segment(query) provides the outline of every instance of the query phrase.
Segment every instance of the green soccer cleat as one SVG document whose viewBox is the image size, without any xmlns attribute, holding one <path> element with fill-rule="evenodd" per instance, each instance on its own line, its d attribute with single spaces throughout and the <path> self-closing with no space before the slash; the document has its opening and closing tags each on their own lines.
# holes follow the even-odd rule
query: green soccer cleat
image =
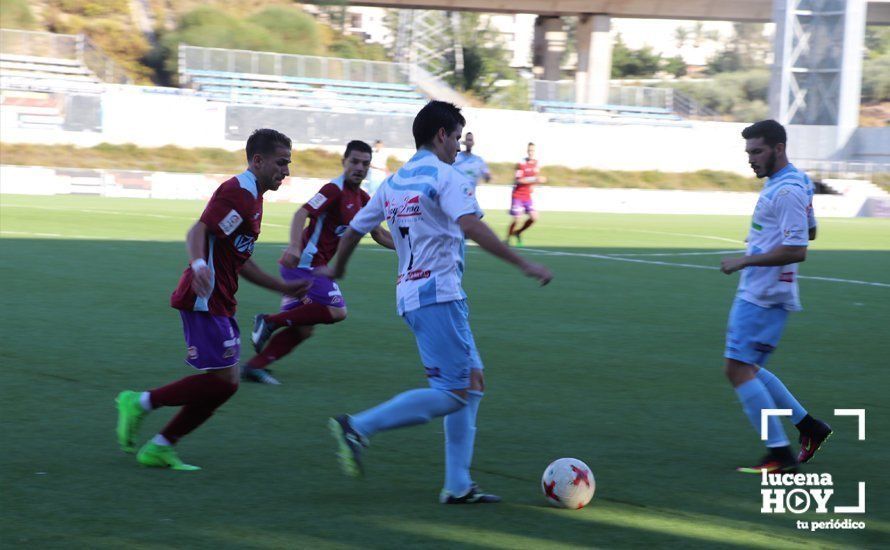
<svg viewBox="0 0 890 550">
<path fill-rule="evenodd" d="M 197 466 L 184 463 L 178 456 L 172 446 L 159 445 L 149 441 L 140 449 L 137 455 L 137 460 L 141 465 L 149 467 L 169 468 L 174 470 L 185 471 L 196 471 L 202 469 Z"/>
<path fill-rule="evenodd" d="M 117 437 L 121 450 L 128 453 L 134 453 L 136 449 L 134 442 L 134 437 L 147 413 L 140 404 L 140 393 L 133 391 L 123 391 L 118 394 L 115 400 L 118 410 Z"/>
</svg>

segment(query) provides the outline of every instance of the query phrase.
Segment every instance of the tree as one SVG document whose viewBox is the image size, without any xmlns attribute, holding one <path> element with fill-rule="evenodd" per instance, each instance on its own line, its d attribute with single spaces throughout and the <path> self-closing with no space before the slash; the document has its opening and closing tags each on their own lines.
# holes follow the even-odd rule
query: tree
<svg viewBox="0 0 890 550">
<path fill-rule="evenodd" d="M 457 24 L 451 27 L 451 43 L 459 42 L 462 50 L 462 69 L 457 68 L 457 60 L 453 51 L 448 57 L 453 71 L 446 79 L 453 87 L 466 91 L 484 101 L 501 107 L 520 108 L 527 106 L 527 88 L 516 70 L 509 66 L 509 54 L 504 45 L 500 34 L 493 30 L 489 21 L 477 13 L 461 12 L 457 20 Z"/>
<path fill-rule="evenodd" d="M 653 76 L 660 69 L 662 59 L 660 54 L 655 53 L 649 45 L 637 50 L 629 49 L 619 33 L 616 37 L 612 53 L 612 78 Z"/>
<path fill-rule="evenodd" d="M 733 23 L 733 35 L 726 43 L 723 49 L 712 57 L 708 62 L 708 73 L 714 74 L 744 70 L 748 70 L 765 66 L 767 55 L 771 48 L 770 40 L 764 36 L 764 24 Z"/>
</svg>

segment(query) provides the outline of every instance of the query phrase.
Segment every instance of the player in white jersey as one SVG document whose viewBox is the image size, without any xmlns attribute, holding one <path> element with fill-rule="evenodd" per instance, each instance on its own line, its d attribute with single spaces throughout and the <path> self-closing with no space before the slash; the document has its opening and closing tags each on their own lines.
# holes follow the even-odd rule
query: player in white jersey
<svg viewBox="0 0 890 550">
<path fill-rule="evenodd" d="M 474 136 L 472 132 L 466 132 L 464 140 L 465 150 L 458 153 L 455 161 L 452 166 L 466 176 L 472 183 L 474 190 L 480 178 L 487 183 L 491 180 L 491 175 L 488 167 L 485 161 L 479 156 L 472 153 L 474 145 Z"/>
<path fill-rule="evenodd" d="M 738 290 L 729 316 L 725 354 L 725 373 L 735 389 L 744 411 L 759 434 L 761 429 L 761 409 L 791 409 L 791 419 L 800 432 L 801 449 L 795 457 L 778 416 L 769 416 L 766 444 L 769 452 L 756 466 L 737 469 L 749 473 L 795 471 L 799 463 L 808 462 L 832 432 L 829 425 L 812 417 L 776 376 L 763 367 L 778 343 L 789 312 L 801 310 L 797 281 L 797 264 L 805 260 L 809 241 L 816 238 L 816 222 L 812 207 L 813 185 L 807 176 L 787 160 L 785 129 L 776 121 L 766 119 L 746 128 L 742 132 L 750 164 L 758 178 L 767 177 L 752 218 L 745 256 L 722 259 L 721 269 L 726 275 L 742 270 Z"/>
<path fill-rule="evenodd" d="M 398 274 L 396 286 L 397 310 L 414 334 L 430 387 L 404 392 L 375 407 L 351 416 L 344 415 L 330 420 L 330 428 L 340 447 L 339 460 L 347 475 L 361 475 L 361 454 L 371 436 L 381 431 L 425 423 L 436 417 L 444 416 L 446 459 L 445 485 L 438 500 L 445 504 L 499 502 L 500 497 L 482 492 L 472 480 L 470 474 L 475 435 L 475 419 L 485 386 L 483 367 L 468 321 L 468 309 L 461 281 L 464 269 L 464 236 L 473 240 L 484 250 L 516 266 L 526 275 L 546 285 L 553 276 L 546 267 L 526 261 L 503 244 L 484 222 L 472 187 L 463 175 L 452 167 L 465 121 L 458 108 L 449 103 L 431 100 L 417 115 L 413 124 L 413 132 L 418 152 L 399 171 L 391 176 L 352 221 L 342 237 L 333 263 L 326 273 L 333 278 L 341 278 L 350 257 L 362 236 L 386 219 L 398 253 Z"/>
</svg>

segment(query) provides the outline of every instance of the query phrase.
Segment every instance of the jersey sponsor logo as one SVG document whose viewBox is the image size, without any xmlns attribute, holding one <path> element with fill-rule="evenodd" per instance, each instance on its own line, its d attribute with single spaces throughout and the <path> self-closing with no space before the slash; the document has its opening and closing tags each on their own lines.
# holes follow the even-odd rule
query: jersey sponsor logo
<svg viewBox="0 0 890 550">
<path fill-rule="evenodd" d="M 762 225 L 752 220 L 752 222 L 751 227 L 756 230 L 759 231 L 760 231 L 763 229 Z"/>
<path fill-rule="evenodd" d="M 195 360 L 199 357 L 198 348 L 195 346 L 189 346 L 187 349 L 187 358 L 190 360 Z"/>
<path fill-rule="evenodd" d="M 794 272 L 784 272 L 780 274 L 779 281 L 789 283 L 793 283 L 794 281 Z"/>
<path fill-rule="evenodd" d="M 398 276 L 396 284 L 399 284 L 404 281 L 411 281 L 425 279 L 429 278 L 431 275 L 431 271 L 429 270 L 418 269 L 410 271 L 406 274 L 401 274 Z"/>
<path fill-rule="evenodd" d="M 239 213 L 233 209 L 219 222 L 219 227 L 227 236 L 232 234 L 242 222 L 243 220 Z"/>
<path fill-rule="evenodd" d="M 245 253 L 249 255 L 253 252 L 255 244 L 254 237 L 242 234 L 236 237 L 234 241 L 234 247 L 241 253 Z"/>
<path fill-rule="evenodd" d="M 327 197 L 322 193 L 318 193 L 306 203 L 313 208 L 317 210 L 319 208 L 327 201 Z"/>
<path fill-rule="evenodd" d="M 422 216 L 422 213 L 420 203 L 420 196 L 419 195 L 406 199 L 403 203 L 399 204 L 391 203 L 387 201 L 385 204 L 387 218 L 394 221 L 398 218 L 417 218 Z"/>
</svg>

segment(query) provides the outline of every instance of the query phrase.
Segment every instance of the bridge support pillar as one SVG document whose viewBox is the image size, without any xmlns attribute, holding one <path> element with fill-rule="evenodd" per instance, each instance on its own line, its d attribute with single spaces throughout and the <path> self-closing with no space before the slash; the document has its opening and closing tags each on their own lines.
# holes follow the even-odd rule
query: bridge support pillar
<svg viewBox="0 0 890 550">
<path fill-rule="evenodd" d="M 534 37 L 534 72 L 537 78 L 545 80 L 560 80 L 560 64 L 567 45 L 567 34 L 563 28 L 563 23 L 560 17 L 546 16 L 538 16 L 535 22 Z"/>
<path fill-rule="evenodd" d="M 610 16 L 601 14 L 585 14 L 580 17 L 577 33 L 578 63 L 575 79 L 575 102 L 601 105 L 608 103 L 612 61 L 612 41 L 610 33 Z"/>
</svg>

